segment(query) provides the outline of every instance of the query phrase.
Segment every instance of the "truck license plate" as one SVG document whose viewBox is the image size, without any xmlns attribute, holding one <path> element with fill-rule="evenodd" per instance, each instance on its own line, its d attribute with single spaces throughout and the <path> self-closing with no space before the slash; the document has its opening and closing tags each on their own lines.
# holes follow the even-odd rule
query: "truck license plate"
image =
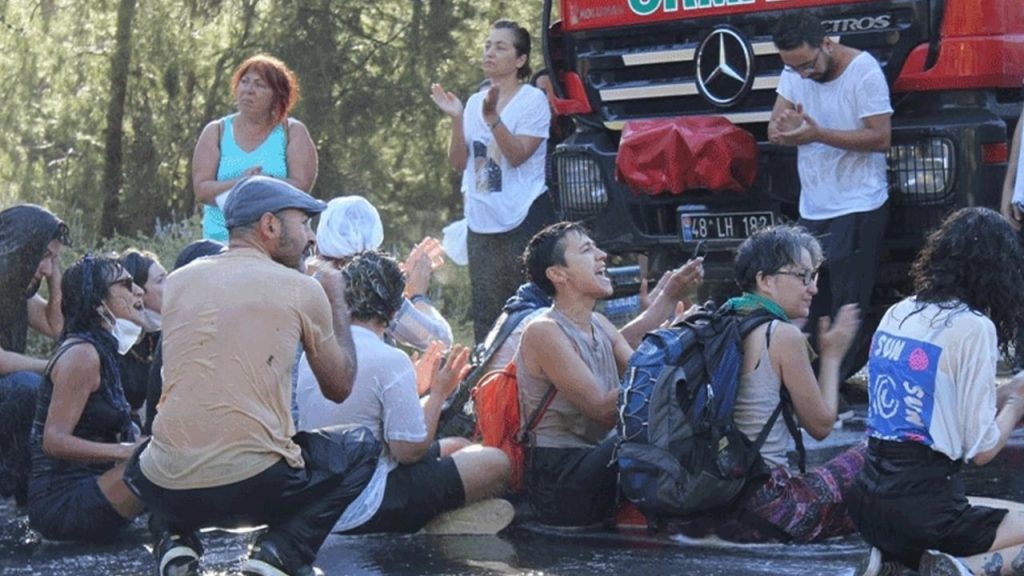
<svg viewBox="0 0 1024 576">
<path fill-rule="evenodd" d="M 711 213 L 692 213 L 680 212 L 680 231 L 683 242 L 743 240 L 759 229 L 773 225 L 775 216 L 769 211 L 757 212 Z"/>
</svg>

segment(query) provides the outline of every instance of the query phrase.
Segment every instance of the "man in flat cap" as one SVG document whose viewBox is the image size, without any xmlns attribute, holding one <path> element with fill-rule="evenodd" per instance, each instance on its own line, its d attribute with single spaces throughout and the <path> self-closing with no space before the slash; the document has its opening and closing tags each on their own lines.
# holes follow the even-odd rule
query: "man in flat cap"
<svg viewBox="0 0 1024 576">
<path fill-rule="evenodd" d="M 193 262 L 168 276 L 164 294 L 163 325 L 164 387 L 150 442 L 130 465 L 126 480 L 152 511 L 150 527 L 157 538 L 155 552 L 160 574 L 198 574 L 201 549 L 196 532 L 200 528 L 267 524 L 270 529 L 257 540 L 242 568 L 243 574 L 314 574 L 313 561 L 319 548 L 343 510 L 359 494 L 373 473 L 380 446 L 367 429 L 328 429 L 297 434 L 291 414 L 291 377 L 300 341 L 325 397 L 341 403 L 350 392 L 357 365 L 340 272 L 324 272 L 316 280 L 297 271 L 316 241 L 310 222 L 326 205 L 285 182 L 256 175 L 237 183 L 224 208 L 230 239 L 227 252 Z"/>
</svg>

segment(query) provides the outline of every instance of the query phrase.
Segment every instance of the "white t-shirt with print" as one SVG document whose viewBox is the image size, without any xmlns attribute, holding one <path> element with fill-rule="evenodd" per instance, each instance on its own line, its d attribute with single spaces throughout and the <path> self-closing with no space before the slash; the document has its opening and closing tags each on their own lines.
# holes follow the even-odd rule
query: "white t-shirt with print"
<svg viewBox="0 0 1024 576">
<path fill-rule="evenodd" d="M 464 109 L 464 136 L 468 151 L 468 160 L 462 179 L 462 188 L 465 204 L 464 212 L 470 230 L 477 233 L 493 234 L 513 230 L 525 219 L 533 201 L 545 192 L 545 165 L 546 145 L 543 141 L 525 162 L 515 167 L 511 165 L 494 140 L 492 133 L 483 117 L 482 104 L 487 93 L 486 89 L 471 96 Z M 530 85 L 522 85 L 500 114 L 502 122 L 513 135 L 524 135 L 548 139 L 550 124 L 550 107 L 544 92 Z"/>
<path fill-rule="evenodd" d="M 387 344 L 373 332 L 360 326 L 351 326 L 358 368 L 352 391 L 343 403 L 339 404 L 325 398 L 312 371 L 305 354 L 301 358 L 298 371 L 297 398 L 300 430 L 312 430 L 329 426 L 348 425 L 367 426 L 379 441 L 421 442 L 427 438 L 427 431 L 423 410 L 418 397 L 414 367 L 409 357 L 404 352 Z M 362 492 L 346 509 L 334 527 L 334 531 L 343 531 L 357 527 L 370 520 L 380 507 L 386 487 L 387 474 L 399 465 L 385 445 L 373 476 Z"/>
<path fill-rule="evenodd" d="M 798 169 L 801 185 L 799 208 L 801 217 L 813 220 L 833 218 L 852 213 L 871 211 L 883 205 L 888 196 L 885 153 L 846 150 L 815 142 L 798 146 Z M 802 78 L 797 72 L 783 71 L 777 93 L 794 105 L 801 104 L 805 113 L 822 128 L 847 131 L 865 128 L 863 118 L 892 113 L 888 86 L 878 62 L 867 52 L 863 52 L 852 60 L 839 77 L 824 83 Z"/>
<path fill-rule="evenodd" d="M 967 460 L 997 445 L 1000 433 L 996 424 L 996 365 L 998 357 L 998 343 L 995 327 L 989 318 L 971 310 L 957 300 L 947 305 L 925 304 L 922 308 L 912 296 L 892 306 L 885 314 L 873 338 L 869 355 L 869 391 L 868 432 L 873 437 L 887 440 L 919 442 L 955 460 Z"/>
</svg>

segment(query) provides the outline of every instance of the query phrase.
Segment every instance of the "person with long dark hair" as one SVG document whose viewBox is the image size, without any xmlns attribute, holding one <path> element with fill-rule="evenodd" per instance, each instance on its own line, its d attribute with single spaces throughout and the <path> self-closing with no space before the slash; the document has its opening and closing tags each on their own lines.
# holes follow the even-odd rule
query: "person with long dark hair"
<svg viewBox="0 0 1024 576">
<path fill-rule="evenodd" d="M 64 328 L 58 349 L 48 366 L 40 389 L 32 436 L 32 475 L 29 487 L 28 506 L 30 524 L 46 538 L 57 540 L 108 540 L 142 511 L 143 506 L 123 481 L 125 463 L 136 449 L 137 429 L 131 418 L 131 410 L 123 392 L 118 365 L 118 356 L 126 353 L 134 344 L 141 332 L 143 292 L 117 260 L 89 255 L 71 266 L 62 276 Z"/>
<path fill-rule="evenodd" d="M 143 290 L 143 300 L 142 321 L 143 333 L 138 342 L 119 361 L 122 384 L 126 397 L 138 421 L 146 398 L 150 370 L 160 342 L 163 287 L 167 272 L 153 252 L 130 249 L 122 253 L 118 259 L 121 264 L 135 280 L 136 284 Z"/>
<path fill-rule="evenodd" d="M 0 211 L 0 497 L 14 496 L 17 506 L 22 507 L 26 504 L 31 464 L 29 440 L 38 389 L 48 361 L 27 355 L 27 338 L 30 327 L 47 338 L 56 339 L 63 328 L 60 255 L 62 248 L 70 244 L 68 227 L 54 214 L 39 206 L 28 204 L 19 204 Z M 37 293 L 45 279 L 47 299 Z"/>
<path fill-rule="evenodd" d="M 555 220 L 551 201 L 545 193 L 545 142 L 549 133 L 551 112 L 544 92 L 529 84 L 531 39 L 527 30 L 510 20 L 499 20 L 492 25 L 484 46 L 482 67 L 487 79 L 486 87 L 470 97 L 465 105 L 452 93 L 433 83 L 430 95 L 436 105 L 453 120 L 448 158 L 452 167 L 463 174 L 461 187 L 465 202 L 465 215 L 469 229 L 467 238 L 475 341 L 482 342 L 505 302 L 523 281 L 518 258 L 534 233 Z"/>
<path fill-rule="evenodd" d="M 931 234 L 913 266 L 915 294 L 893 305 L 885 314 L 873 338 L 869 359 L 868 449 L 865 465 L 848 495 L 850 512 L 865 540 L 873 546 L 867 574 L 879 574 L 887 561 L 895 561 L 926 574 L 1017 574 L 1024 554 L 1024 512 L 971 504 L 966 497 L 961 470 L 964 465 L 986 465 L 1000 452 L 1024 411 L 1024 372 L 997 389 L 995 381 L 1000 346 L 1005 347 L 1024 325 L 1024 255 L 1012 226 L 993 210 L 967 207 L 952 214 Z"/>
</svg>

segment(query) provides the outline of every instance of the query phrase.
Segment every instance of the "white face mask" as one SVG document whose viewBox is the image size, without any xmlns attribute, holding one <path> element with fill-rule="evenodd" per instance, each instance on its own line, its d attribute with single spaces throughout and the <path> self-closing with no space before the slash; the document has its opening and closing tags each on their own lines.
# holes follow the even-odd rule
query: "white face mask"
<svg viewBox="0 0 1024 576">
<path fill-rule="evenodd" d="M 143 319 L 142 328 L 147 333 L 159 332 L 162 327 L 162 317 L 160 313 L 147 308 L 143 310 Z"/>
<path fill-rule="evenodd" d="M 138 342 L 143 332 L 143 328 L 131 321 L 115 317 L 108 307 L 104 304 L 108 316 L 108 322 L 112 322 L 112 333 L 116 339 L 118 344 L 118 354 L 125 355 Z"/>
</svg>

